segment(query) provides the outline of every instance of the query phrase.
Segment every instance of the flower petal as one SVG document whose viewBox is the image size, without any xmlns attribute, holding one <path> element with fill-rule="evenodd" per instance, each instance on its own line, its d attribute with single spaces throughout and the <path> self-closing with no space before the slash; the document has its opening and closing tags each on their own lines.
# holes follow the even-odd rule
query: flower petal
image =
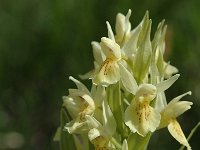
<svg viewBox="0 0 200 150">
<path fill-rule="evenodd" d="M 122 150 L 128 150 L 128 144 L 126 139 L 124 139 L 122 146 Z"/>
<path fill-rule="evenodd" d="M 131 73 L 120 63 L 119 63 L 121 78 L 122 83 L 126 90 L 131 93 L 135 95 L 137 90 L 138 90 L 138 86 L 136 81 Z"/>
<path fill-rule="evenodd" d="M 126 33 L 129 33 L 131 29 L 131 25 L 129 21 L 130 15 L 131 15 L 131 11 L 130 8 L 126 16 L 122 15 L 124 14 L 119 13 L 117 14 L 116 19 L 115 29 L 116 31 L 116 41 L 120 43 L 120 41 L 121 43 Z"/>
<path fill-rule="evenodd" d="M 187 147 L 188 150 L 191 150 L 191 148 L 181 128 L 181 127 L 178 122 L 174 119 L 175 120 L 171 120 L 169 126 L 168 124 L 168 129 L 170 133 L 176 140 L 182 144 Z"/>
<path fill-rule="evenodd" d="M 115 40 L 115 38 L 111 27 L 108 21 L 106 21 L 108 31 L 108 35 L 109 39 L 113 40 L 114 42 Z"/>
<path fill-rule="evenodd" d="M 115 119 L 113 114 L 106 100 L 102 102 L 104 103 L 102 105 L 103 109 L 103 125 L 105 128 L 106 134 L 111 135 L 113 135 L 116 131 L 116 127 L 117 127 Z"/>
<path fill-rule="evenodd" d="M 175 118 L 179 116 L 185 112 L 186 111 L 190 109 L 192 104 L 194 103 L 187 101 L 179 101 L 181 98 L 188 94 L 191 95 L 191 92 L 186 92 L 188 93 L 185 93 L 175 98 L 169 102 L 169 103 L 163 111 L 162 113 L 163 115 L 164 116 L 168 118 Z"/>
<path fill-rule="evenodd" d="M 87 79 L 91 79 L 91 78 L 93 75 L 95 70 L 93 69 L 94 70 L 90 70 L 90 71 L 83 74 L 81 74 L 79 75 L 80 79 L 84 80 Z M 94 63 L 96 63 L 95 61 Z"/>
<path fill-rule="evenodd" d="M 161 92 L 157 93 L 157 94 L 155 106 L 155 109 L 159 112 L 161 112 L 167 105 L 166 97 L 164 92 Z"/>
<path fill-rule="evenodd" d="M 187 95 L 191 95 L 193 93 L 190 91 L 187 92 L 174 98 L 170 101 L 168 105 L 169 105 L 173 104 L 177 102 L 183 97 Z"/>
<path fill-rule="evenodd" d="M 119 45 L 114 41 L 108 38 L 104 37 L 102 37 L 101 40 L 101 47 L 103 51 L 107 58 L 108 57 L 114 57 L 116 59 L 120 59 L 121 57 L 121 50 Z"/>
<path fill-rule="evenodd" d="M 134 134 L 136 132 L 142 136 L 146 136 L 146 135 L 149 131 L 154 132 L 159 125 L 161 117 L 159 113 L 154 109 L 150 106 L 148 104 L 144 105 L 140 103 L 135 103 L 132 105 L 128 106 L 128 107 L 125 112 L 125 123 L 130 129 Z"/>
<path fill-rule="evenodd" d="M 91 93 L 95 103 L 96 107 L 98 107 L 102 105 L 102 101 L 106 99 L 106 94 L 105 87 L 104 87 L 100 85 L 97 86 L 93 84 L 92 86 Z"/>
<path fill-rule="evenodd" d="M 78 89 L 82 91 L 87 93 L 88 95 L 90 93 L 86 86 L 76 79 L 71 76 L 68 78 L 73 81 L 76 85 Z"/>
<path fill-rule="evenodd" d="M 166 78 L 170 78 L 173 74 L 178 73 L 178 69 L 177 68 L 173 66 L 168 63 L 164 62 L 164 64 L 165 68 L 166 68 L 164 73 L 166 74 L 164 74 Z"/>
<path fill-rule="evenodd" d="M 104 55 L 102 50 L 101 49 L 100 43 L 94 41 L 91 43 L 93 50 L 93 54 L 94 58 L 98 65 L 100 65 L 105 59 L 105 55 Z"/>
<path fill-rule="evenodd" d="M 87 121 L 87 123 L 89 127 L 89 128 L 93 129 L 91 128 L 98 128 L 98 129 L 102 127 L 102 126 L 99 121 L 98 121 L 93 117 L 89 115 L 86 115 L 85 117 Z"/>
<path fill-rule="evenodd" d="M 88 131 L 87 121 L 86 123 L 86 121 L 82 121 L 81 122 L 80 117 L 77 117 L 77 118 L 71 121 L 65 125 L 65 129 L 67 129 L 70 134 L 77 133 L 79 134 L 84 133 L 87 131 Z"/>
<path fill-rule="evenodd" d="M 130 104 L 130 107 L 129 105 L 125 111 L 125 123 L 130 129 L 133 133 L 137 132 L 139 126 L 139 122 L 138 119 L 135 119 L 137 116 L 134 110 L 134 106 L 133 108 Z"/>
<path fill-rule="evenodd" d="M 80 97 L 82 98 L 86 101 L 91 108 L 91 109 L 95 109 L 95 104 L 93 99 L 88 95 L 86 94 L 84 94 Z"/>
<path fill-rule="evenodd" d="M 89 141 L 90 140 L 91 141 L 95 139 L 101 135 L 100 131 L 95 128 L 94 128 L 92 129 L 88 132 Z"/>
<path fill-rule="evenodd" d="M 115 82 L 119 81 L 120 77 L 120 73 L 119 66 L 116 61 L 110 58 L 107 58 L 102 65 L 99 71 L 94 77 L 93 79 L 93 83 L 97 85 L 101 83 L 103 84 L 101 85 L 108 86 L 106 85 L 117 83 Z"/>
<path fill-rule="evenodd" d="M 122 49 L 122 52 L 123 50 L 125 54 L 128 58 L 133 59 L 135 54 L 136 54 L 137 46 L 138 48 L 137 41 L 138 43 L 139 34 L 141 30 L 141 26 L 140 25 L 132 31 L 131 34 L 130 38 L 127 42 Z"/>
<path fill-rule="evenodd" d="M 77 114 L 81 111 L 80 107 L 81 109 L 81 103 L 82 105 L 81 101 L 76 100 L 78 99 L 74 99 L 71 97 L 67 96 L 63 96 L 63 106 L 66 107 L 69 113 L 72 118 L 75 118 L 79 115 Z"/>
<path fill-rule="evenodd" d="M 88 133 L 88 137 L 91 142 L 95 147 L 95 149 L 101 149 L 105 147 L 108 141 L 108 139 L 103 136 L 102 137 L 101 131 L 96 129 L 97 128 L 95 128 L 91 129 Z"/>
<path fill-rule="evenodd" d="M 159 92 L 167 90 L 175 81 L 179 78 L 180 74 L 177 74 L 168 79 L 159 83 L 156 87 L 157 87 L 157 91 Z"/>
</svg>

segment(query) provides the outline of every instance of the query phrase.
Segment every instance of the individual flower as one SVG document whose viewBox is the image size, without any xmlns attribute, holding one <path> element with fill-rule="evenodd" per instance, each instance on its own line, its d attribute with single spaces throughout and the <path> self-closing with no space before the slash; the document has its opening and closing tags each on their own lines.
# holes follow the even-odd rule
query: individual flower
<svg viewBox="0 0 200 150">
<path fill-rule="evenodd" d="M 101 48 L 101 49 L 104 53 L 106 57 L 104 61 L 103 61 L 101 65 L 95 72 L 92 80 L 94 84 L 98 85 L 100 84 L 106 86 L 111 85 L 109 84 L 114 84 L 127 76 L 126 72 L 130 73 L 130 69 L 126 68 L 127 64 L 126 63 L 122 58 L 120 46 L 115 42 L 114 36 L 111 28 L 108 22 L 107 21 L 109 39 L 105 37 L 101 38 L 101 44 L 100 42 Z M 123 70 L 127 70 L 125 72 L 121 69 L 123 66 Z M 127 78 L 126 80 L 128 80 Z M 124 86 L 126 86 L 125 84 Z"/>
<path fill-rule="evenodd" d="M 162 82 L 155 86 L 156 85 L 148 84 L 141 84 L 137 89 L 136 85 L 129 86 L 130 91 L 135 91 L 133 92 L 132 92 L 135 96 L 131 103 L 127 108 L 125 112 L 125 123 L 130 129 L 133 133 L 137 132 L 138 134 L 142 136 L 146 136 L 146 135 L 149 131 L 154 132 L 158 126 L 159 126 L 161 117 L 159 111 L 158 113 L 157 109 L 153 108 L 150 104 L 156 97 L 158 93 L 165 91 L 167 89 L 178 79 L 179 75 L 175 75 L 169 79 Z"/>
<path fill-rule="evenodd" d="M 144 136 L 149 132 L 149 131 L 154 132 L 159 125 L 161 116 L 160 115 L 154 108 L 150 106 L 150 102 L 156 97 L 156 88 L 154 85 L 150 84 L 141 84 L 139 87 L 138 91 L 137 91 L 134 99 L 128 107 L 125 112 L 125 123 L 130 129 L 133 133 L 137 132 L 139 135 Z"/>
<path fill-rule="evenodd" d="M 116 35 L 114 36 L 112 29 L 108 21 L 107 24 L 108 34 L 108 38 L 105 37 L 101 38 L 101 40 L 100 44 L 96 43 L 95 42 L 95 47 L 93 45 L 93 50 L 95 49 L 95 54 L 94 52 L 95 59 L 96 65 L 95 69 L 94 74 L 92 77 L 94 85 L 95 84 L 102 84 L 106 86 L 110 84 L 113 84 L 117 82 L 122 78 L 123 78 L 120 69 L 119 64 L 123 65 L 129 72 L 131 70 L 128 66 L 125 60 L 126 60 L 126 51 L 131 51 L 128 49 L 131 49 L 133 45 L 132 43 L 136 43 L 137 41 L 137 35 L 136 35 L 139 31 L 139 30 L 131 32 L 131 25 L 129 21 L 130 16 L 131 14 L 131 10 L 129 10 L 126 16 L 125 16 L 120 13 L 117 15 L 116 22 Z M 129 41 L 129 35 L 131 39 L 130 43 Z M 120 43 L 119 41 L 120 38 Z"/>
<path fill-rule="evenodd" d="M 105 98 L 105 94 L 104 88 L 100 86 L 98 87 L 93 88 L 92 92 L 89 91 L 81 82 L 77 80 L 72 77 L 69 77 L 70 81 L 71 80 L 76 84 L 77 88 L 78 89 L 69 89 L 69 95 L 63 97 L 63 103 L 64 107 L 66 107 L 72 119 L 73 120 L 66 124 L 65 129 L 67 129 L 69 133 L 81 133 L 87 131 L 88 129 L 85 117 L 87 115 L 93 115 L 99 109 L 97 109 L 99 105 L 101 105 L 102 100 Z M 94 99 L 95 97 L 95 101 Z"/>
<path fill-rule="evenodd" d="M 88 135 L 89 139 L 94 146 L 96 150 L 105 149 L 115 149 L 115 145 L 112 142 L 113 137 L 112 137 L 116 131 L 116 126 L 117 126 L 113 115 L 111 111 L 109 106 L 106 101 L 103 101 L 102 106 L 103 112 L 103 117 L 102 124 L 97 120 L 93 117 L 88 115 L 86 117 L 90 130 L 89 129 Z"/>
<path fill-rule="evenodd" d="M 129 21 L 129 18 L 131 14 L 131 10 L 130 9 L 125 17 L 123 14 L 119 13 L 116 18 L 116 27 L 115 25 L 116 31 L 116 35 L 114 36 L 111 26 L 110 26 L 109 22 L 106 22 L 108 31 L 108 38 L 102 38 L 100 43 L 94 41 L 90 44 L 92 44 L 94 60 L 94 69 L 91 71 L 85 74 L 80 76 L 82 79 L 93 78 L 94 83 L 99 84 L 101 81 L 109 84 L 111 83 L 112 84 L 118 81 L 119 81 L 120 76 L 119 75 L 118 67 L 116 64 L 117 60 L 119 60 L 122 58 L 121 53 L 120 46 L 123 39 L 124 42 L 126 38 L 126 42 L 127 41 L 130 34 L 131 25 Z M 95 75 L 102 70 L 108 70 L 104 73 L 108 75 L 108 76 L 111 75 L 112 71 L 108 71 L 111 70 L 107 68 L 112 68 L 114 65 L 114 73 L 113 77 L 110 78 L 115 81 L 110 81 L 110 79 L 101 79 L 104 78 L 100 75 Z M 108 54 L 107 50 L 112 51 L 111 54 Z M 108 42 L 109 44 L 114 46 L 109 47 Z M 107 47 L 109 48 L 104 48 Z"/>
<path fill-rule="evenodd" d="M 121 59 L 121 51 L 120 47 L 116 42 L 111 39 L 104 37 L 102 38 L 101 39 L 101 48 L 103 51 L 106 57 L 106 58 L 97 71 L 95 76 L 93 78 L 93 83 L 98 84 L 102 83 L 103 84 L 105 85 L 112 84 L 116 83 L 120 78 L 120 72 L 118 63 Z"/>
<path fill-rule="evenodd" d="M 190 106 L 194 103 L 187 101 L 179 101 L 180 99 L 186 95 L 191 95 L 191 92 L 187 92 L 171 100 L 166 107 L 162 110 L 161 115 L 161 120 L 159 128 L 168 127 L 168 129 L 170 133 L 176 140 L 182 144 L 187 147 L 188 150 L 191 150 L 191 148 L 181 128 L 181 127 L 176 118 L 192 107 Z"/>
</svg>

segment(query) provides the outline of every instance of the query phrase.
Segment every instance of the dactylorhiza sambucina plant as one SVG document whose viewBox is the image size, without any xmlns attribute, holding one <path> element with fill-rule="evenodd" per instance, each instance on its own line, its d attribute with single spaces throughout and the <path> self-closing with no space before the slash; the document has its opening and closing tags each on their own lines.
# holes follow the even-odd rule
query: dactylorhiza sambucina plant
<svg viewBox="0 0 200 150">
<path fill-rule="evenodd" d="M 92 87 L 90 91 L 83 83 L 72 77 L 68 77 L 76 84 L 77 89 L 69 89 L 69 95 L 63 97 L 63 105 L 61 111 L 61 123 L 56 134 L 55 139 L 60 141 L 60 146 L 61 150 L 72 149 L 95 149 L 99 150 L 108 149 L 137 150 L 147 149 L 148 143 L 154 132 L 159 131 L 159 129 L 167 127 L 171 135 L 181 144 L 185 146 L 190 150 L 191 148 L 176 118 L 192 107 L 193 102 L 183 101 L 179 100 L 186 95 L 191 95 L 190 91 L 183 94 L 173 99 L 168 103 L 164 92 L 179 78 L 178 69 L 169 63 L 164 61 L 163 55 L 165 51 L 165 36 L 167 28 L 163 21 L 159 24 L 152 40 L 150 38 L 151 26 L 152 22 L 147 11 L 139 26 L 132 29 L 129 19 L 131 15 L 131 10 L 129 10 L 126 16 L 120 13 L 116 16 L 115 35 L 110 25 L 107 21 L 108 37 L 102 37 L 100 42 L 92 42 L 93 53 L 94 57 L 94 69 L 86 74 L 81 76 L 82 79 L 91 79 L 92 83 Z"/>
</svg>

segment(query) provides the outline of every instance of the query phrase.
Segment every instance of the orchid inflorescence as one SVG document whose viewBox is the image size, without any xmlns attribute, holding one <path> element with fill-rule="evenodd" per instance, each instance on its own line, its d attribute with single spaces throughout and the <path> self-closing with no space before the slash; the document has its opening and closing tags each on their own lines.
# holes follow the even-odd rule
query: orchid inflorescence
<svg viewBox="0 0 200 150">
<path fill-rule="evenodd" d="M 76 89 L 69 89 L 69 95 L 63 97 L 63 104 L 61 116 L 61 125 L 55 138 L 63 142 L 63 135 L 70 135 L 75 144 L 75 149 L 92 149 L 92 147 L 98 150 L 110 149 L 137 150 L 146 149 L 150 138 L 155 131 L 167 127 L 171 135 L 180 143 L 185 146 L 190 150 L 191 148 L 176 118 L 192 107 L 193 102 L 183 101 L 179 100 L 186 95 L 191 95 L 190 91 L 174 98 L 168 103 L 164 92 L 179 78 L 178 69 L 165 61 L 163 57 L 165 50 L 165 36 L 167 28 L 163 20 L 158 26 L 152 41 L 150 38 L 151 26 L 152 22 L 147 11 L 138 26 L 132 29 L 129 19 L 131 15 L 131 10 L 129 10 L 126 16 L 120 13 L 116 15 L 115 35 L 110 25 L 107 21 L 108 37 L 102 37 L 100 42 L 92 42 L 93 53 L 94 57 L 94 69 L 86 74 L 79 76 L 83 79 L 91 79 L 92 83 L 91 91 L 82 83 L 76 79 L 70 76 L 69 79 L 73 81 L 77 87 Z M 61 149 L 64 149 L 63 143 L 61 143 Z"/>
</svg>

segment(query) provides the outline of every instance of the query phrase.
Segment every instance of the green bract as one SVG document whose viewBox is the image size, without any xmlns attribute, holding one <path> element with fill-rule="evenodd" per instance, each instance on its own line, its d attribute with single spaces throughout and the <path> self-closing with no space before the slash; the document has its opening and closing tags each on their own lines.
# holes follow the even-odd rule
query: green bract
<svg viewBox="0 0 200 150">
<path fill-rule="evenodd" d="M 70 144 L 72 149 L 94 149 L 101 150 L 103 149 L 142 150 L 147 148 L 149 140 L 155 131 L 161 128 L 167 127 L 170 133 L 176 140 L 189 149 L 191 148 L 176 118 L 192 107 L 192 102 L 184 101 L 178 101 L 183 97 L 192 92 L 188 92 L 175 98 L 168 103 L 166 99 L 165 92 L 180 76 L 177 68 L 164 61 L 163 57 L 165 50 L 165 39 L 166 27 L 163 21 L 159 24 L 155 33 L 153 40 L 150 39 L 152 22 L 149 18 L 149 13 L 147 12 L 139 25 L 132 29 L 131 24 L 129 20 L 131 15 L 130 9 L 125 17 L 122 13 L 118 13 L 116 18 L 115 33 L 107 21 L 108 37 L 102 37 L 100 42 L 92 42 L 93 53 L 94 57 L 94 69 L 86 74 L 81 76 L 82 79 L 91 79 L 92 83 L 91 91 L 78 80 L 71 77 L 70 78 L 76 85 L 78 89 L 69 89 L 69 95 L 63 97 L 63 105 L 61 113 L 61 125 L 56 134 L 55 139 L 61 142 L 61 150 L 65 150 L 69 148 L 65 142 L 69 144 L 69 140 L 74 140 Z"/>
</svg>

